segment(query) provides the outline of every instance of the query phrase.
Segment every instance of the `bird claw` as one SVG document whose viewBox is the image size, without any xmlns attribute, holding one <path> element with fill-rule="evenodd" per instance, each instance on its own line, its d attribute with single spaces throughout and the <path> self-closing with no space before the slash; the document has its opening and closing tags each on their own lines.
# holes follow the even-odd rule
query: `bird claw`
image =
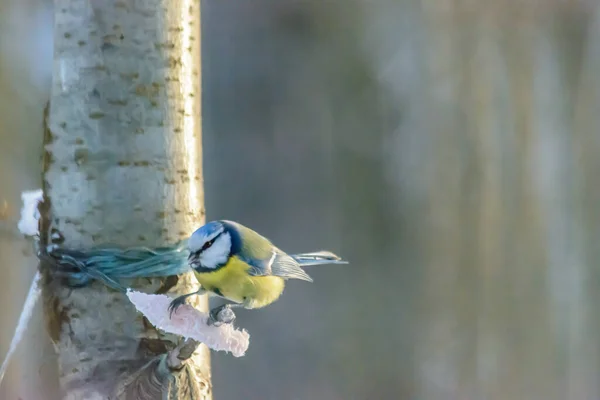
<svg viewBox="0 0 600 400">
<path fill-rule="evenodd" d="M 234 312 L 229 304 L 226 304 L 221 306 L 214 308 L 209 312 L 209 317 L 207 323 L 208 325 L 212 325 L 218 327 L 224 324 L 229 324 L 235 322 L 236 316 Z"/>
<path fill-rule="evenodd" d="M 174 312 L 175 314 L 176 310 L 184 304 L 185 304 L 186 296 L 182 296 L 175 299 L 169 304 L 168 308 L 169 314 L 169 318 L 171 319 Z"/>
</svg>

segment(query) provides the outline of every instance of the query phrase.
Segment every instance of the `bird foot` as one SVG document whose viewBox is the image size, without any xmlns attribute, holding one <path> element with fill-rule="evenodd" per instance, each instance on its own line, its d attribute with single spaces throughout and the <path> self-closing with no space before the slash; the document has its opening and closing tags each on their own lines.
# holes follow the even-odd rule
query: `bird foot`
<svg viewBox="0 0 600 400">
<path fill-rule="evenodd" d="M 209 316 L 207 323 L 208 325 L 212 325 L 218 327 L 224 324 L 229 324 L 233 322 L 236 318 L 236 316 L 232 309 L 230 304 L 226 304 L 221 306 L 214 308 L 210 311 Z"/>
<path fill-rule="evenodd" d="M 187 296 L 180 296 L 172 301 L 169 305 L 168 308 L 169 314 L 169 318 L 172 318 L 173 313 L 175 313 L 178 308 L 185 304 Z"/>
</svg>

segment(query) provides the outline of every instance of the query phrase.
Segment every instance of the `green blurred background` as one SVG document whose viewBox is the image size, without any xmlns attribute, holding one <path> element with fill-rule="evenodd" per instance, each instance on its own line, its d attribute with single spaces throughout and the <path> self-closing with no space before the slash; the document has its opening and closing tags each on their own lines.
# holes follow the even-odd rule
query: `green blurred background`
<svg viewBox="0 0 600 400">
<path fill-rule="evenodd" d="M 540 0 L 254 0 L 206 1 L 202 2 L 204 170 L 208 219 L 231 218 L 257 229 L 290 253 L 329 248 L 352 262 L 349 266 L 328 266 L 309 270 L 316 283 L 291 282 L 280 302 L 262 310 L 238 312 L 239 324 L 252 333 L 248 355 L 240 359 L 217 353 L 212 357 L 215 400 L 387 399 L 438 400 L 497 399 L 600 400 L 600 315 L 596 310 L 599 303 L 600 215 L 600 6 L 593 1 Z M 0 5 L 0 196 L 18 213 L 20 191 L 39 187 L 42 109 L 48 97 L 52 54 L 52 3 L 46 0 L 4 0 Z M 0 354 L 4 354 L 36 264 L 10 220 L 0 223 Z M 53 368 L 52 351 L 44 337 L 39 312 L 0 391 L 0 399 L 40 399 L 39 392 L 50 396 Z"/>
</svg>

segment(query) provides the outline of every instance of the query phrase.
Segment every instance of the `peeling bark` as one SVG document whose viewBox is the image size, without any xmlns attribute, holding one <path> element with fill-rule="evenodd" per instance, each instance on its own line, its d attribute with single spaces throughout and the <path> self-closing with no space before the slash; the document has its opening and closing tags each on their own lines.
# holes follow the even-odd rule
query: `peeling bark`
<svg viewBox="0 0 600 400">
<path fill-rule="evenodd" d="M 55 49 L 52 90 L 45 139 L 44 182 L 47 199 L 43 217 L 42 235 L 46 242 L 50 232 L 59 231 L 65 247 L 79 249 L 109 243 L 121 246 L 159 246 L 182 239 L 204 222 L 201 161 L 200 84 L 200 2 L 196 0 L 107 0 L 98 1 L 55 0 Z M 54 274 L 49 264 L 42 263 L 44 302 L 47 327 L 58 354 L 60 383 L 65 399 L 157 399 L 208 399 L 212 397 L 208 349 L 202 345 L 192 354 L 195 344 L 185 343 L 177 347 L 179 338 L 158 331 L 139 314 L 124 295 L 96 282 L 84 287 L 72 288 Z M 194 291 L 198 284 L 190 274 L 176 278 L 134 280 L 126 283 L 139 290 L 151 293 L 180 293 Z M 199 297 L 197 306 L 206 309 L 206 297 Z"/>
</svg>

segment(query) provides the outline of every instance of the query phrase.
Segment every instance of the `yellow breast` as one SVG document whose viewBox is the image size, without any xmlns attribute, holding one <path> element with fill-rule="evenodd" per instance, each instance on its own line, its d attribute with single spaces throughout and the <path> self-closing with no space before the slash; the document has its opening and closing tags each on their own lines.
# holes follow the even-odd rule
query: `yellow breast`
<svg viewBox="0 0 600 400">
<path fill-rule="evenodd" d="M 204 289 L 214 293 L 237 303 L 243 303 L 246 308 L 260 308 L 272 303 L 279 298 L 283 291 L 285 283 L 284 279 L 276 276 L 252 276 L 247 273 L 251 267 L 246 263 L 235 256 L 231 257 L 226 265 L 214 271 L 205 273 L 195 272 L 196 277 Z"/>
</svg>

